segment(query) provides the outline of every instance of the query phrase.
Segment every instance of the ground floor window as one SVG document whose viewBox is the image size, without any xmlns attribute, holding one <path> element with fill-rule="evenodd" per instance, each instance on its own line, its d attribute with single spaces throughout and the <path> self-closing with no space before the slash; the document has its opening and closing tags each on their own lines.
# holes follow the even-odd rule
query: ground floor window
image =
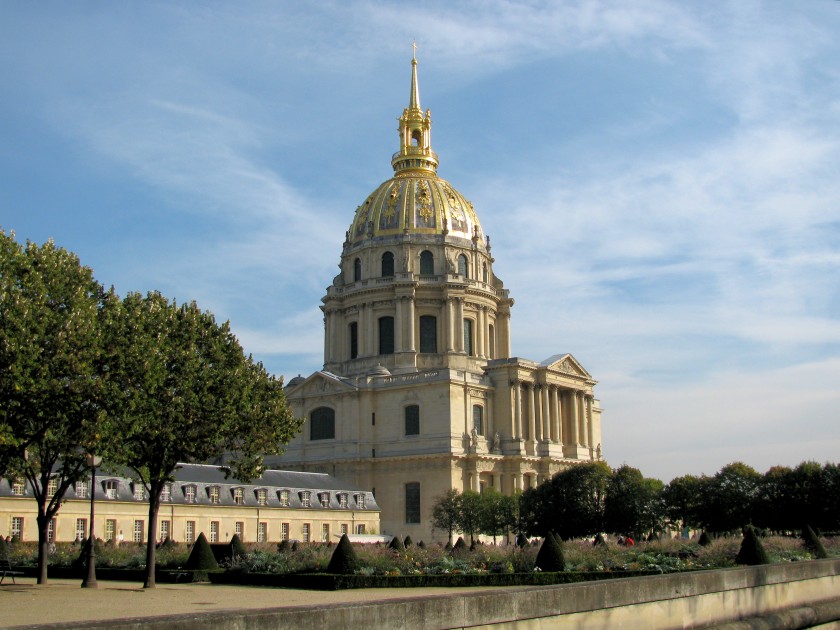
<svg viewBox="0 0 840 630">
<path fill-rule="evenodd" d="M 211 521 L 210 526 L 210 543 L 219 543 L 219 521 Z"/>
<path fill-rule="evenodd" d="M 49 521 L 48 527 L 47 538 L 48 542 L 54 542 L 56 533 L 56 519 L 54 518 Z"/>
<path fill-rule="evenodd" d="M 328 542 L 329 540 L 330 532 L 330 528 L 329 524 L 325 523 L 323 524 L 322 525 L 322 532 L 321 541 L 324 542 Z"/>
<path fill-rule="evenodd" d="M 11 526 L 11 536 L 19 541 L 23 541 L 24 523 L 24 517 L 13 516 Z"/>
<path fill-rule="evenodd" d="M 311 527 L 309 523 L 304 523 L 302 527 L 302 541 L 308 543 L 311 539 Z"/>
<path fill-rule="evenodd" d="M 116 532 L 116 519 L 107 519 L 105 522 L 105 541 L 108 542 L 114 539 Z"/>
<path fill-rule="evenodd" d="M 267 522 L 258 522 L 257 542 L 267 542 Z"/>
<path fill-rule="evenodd" d="M 144 542 L 144 520 L 135 520 L 134 523 L 133 538 L 134 542 L 139 543 Z"/>
<path fill-rule="evenodd" d="M 160 520 L 159 538 L 161 542 L 165 540 L 170 537 L 170 529 L 171 525 L 169 520 Z"/>
<path fill-rule="evenodd" d="M 87 518 L 76 518 L 75 540 L 80 541 L 85 540 L 87 536 Z"/>
<path fill-rule="evenodd" d="M 342 535 L 344 535 L 348 534 L 348 524 L 344 523 L 340 525 L 340 530 Z"/>
<path fill-rule="evenodd" d="M 289 523 L 282 523 L 281 526 L 281 540 L 285 541 L 289 540 Z"/>
<path fill-rule="evenodd" d="M 363 524 L 358 524 L 356 527 L 356 533 L 361 535 L 365 534 L 365 525 Z"/>
<path fill-rule="evenodd" d="M 405 515 L 406 523 L 411 524 L 415 524 L 420 523 L 420 482 L 410 482 L 405 485 Z"/>
<path fill-rule="evenodd" d="M 244 522 L 235 522 L 235 534 L 242 540 L 244 536 Z"/>
<path fill-rule="evenodd" d="M 185 529 L 185 543 L 191 544 L 195 542 L 195 521 L 187 521 Z"/>
</svg>

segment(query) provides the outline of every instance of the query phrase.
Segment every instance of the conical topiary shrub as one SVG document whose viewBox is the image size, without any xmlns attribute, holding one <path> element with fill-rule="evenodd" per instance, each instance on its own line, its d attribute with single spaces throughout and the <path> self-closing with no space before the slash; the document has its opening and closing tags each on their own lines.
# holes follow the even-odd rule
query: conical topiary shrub
<svg viewBox="0 0 840 630">
<path fill-rule="evenodd" d="M 708 535 L 706 531 L 703 531 L 700 536 L 698 540 L 698 544 L 701 546 L 706 546 L 710 544 L 712 542 L 710 536 Z"/>
<path fill-rule="evenodd" d="M 231 556 L 234 557 L 243 557 L 247 554 L 247 550 L 238 535 L 234 534 L 230 542 Z"/>
<path fill-rule="evenodd" d="M 343 534 L 333 553 L 327 569 L 327 573 L 335 574 L 350 575 L 354 574 L 359 567 L 359 561 L 350 541 L 347 534 Z"/>
<path fill-rule="evenodd" d="M 606 545 L 606 541 L 602 533 L 598 533 L 595 537 L 593 541 L 593 545 L 596 546 Z"/>
<path fill-rule="evenodd" d="M 459 537 L 455 544 L 452 548 L 451 553 L 454 554 L 467 551 L 467 546 L 463 538 Z"/>
<path fill-rule="evenodd" d="M 202 571 L 217 570 L 219 566 L 215 558 L 212 550 L 203 532 L 199 534 L 185 566 L 186 569 L 194 571 Z"/>
<path fill-rule="evenodd" d="M 527 538 L 523 533 L 519 533 L 517 536 L 516 541 L 516 545 L 521 548 L 523 548 L 527 546 L 528 542 Z"/>
<path fill-rule="evenodd" d="M 805 548 L 817 559 L 824 559 L 829 557 L 826 550 L 819 538 L 811 527 L 806 524 L 802 531 L 802 538 Z"/>
<path fill-rule="evenodd" d="M 405 546 L 403 542 L 399 536 L 394 536 L 389 543 L 388 548 L 397 551 L 405 551 Z"/>
<path fill-rule="evenodd" d="M 538 552 L 535 562 L 535 567 L 545 572 L 560 572 L 565 570 L 565 560 L 560 539 L 553 532 L 549 532 L 545 538 Z"/>
<path fill-rule="evenodd" d="M 407 535 L 404 540 L 403 542 L 404 546 L 406 549 L 410 547 L 414 544 L 412 539 L 411 539 L 410 535 Z"/>
<path fill-rule="evenodd" d="M 744 529 L 744 537 L 739 552 L 736 557 L 735 563 L 745 565 L 752 565 L 769 564 L 769 559 L 755 530 L 751 525 L 747 525 Z"/>
<path fill-rule="evenodd" d="M 446 545 L 444 546 L 444 550 L 448 552 L 452 550 L 453 548 L 451 541 L 447 541 Z"/>
<path fill-rule="evenodd" d="M 278 545 L 277 549 L 279 553 L 284 553 L 290 551 L 292 546 L 289 540 L 282 540 Z"/>
<path fill-rule="evenodd" d="M 421 540 L 418 544 L 418 548 L 423 549 L 427 548 L 426 547 L 425 542 Z"/>
</svg>

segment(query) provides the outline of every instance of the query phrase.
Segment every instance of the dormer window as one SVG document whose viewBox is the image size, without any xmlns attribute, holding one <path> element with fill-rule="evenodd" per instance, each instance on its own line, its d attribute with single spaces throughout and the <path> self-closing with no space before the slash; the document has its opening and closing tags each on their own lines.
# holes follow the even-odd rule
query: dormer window
<svg viewBox="0 0 840 630">
<path fill-rule="evenodd" d="M 257 502 L 259 506 L 263 506 L 267 505 L 267 494 L 265 489 L 257 489 L 256 494 Z"/>
<path fill-rule="evenodd" d="M 184 485 L 183 489 L 185 500 L 185 502 L 191 504 L 196 502 L 197 490 L 196 485 Z"/>
<path fill-rule="evenodd" d="M 278 492 L 278 499 L 281 507 L 289 507 L 290 499 L 290 491 L 285 489 Z"/>
<path fill-rule="evenodd" d="M 311 503 L 311 492 L 305 491 L 300 493 L 300 498 L 302 507 L 310 507 Z"/>
<path fill-rule="evenodd" d="M 103 485 L 105 495 L 106 499 L 117 499 L 118 495 L 118 480 L 106 480 Z"/>
<path fill-rule="evenodd" d="M 145 498 L 145 489 L 142 483 L 135 482 L 133 485 L 133 498 L 138 501 L 143 501 Z"/>
<path fill-rule="evenodd" d="M 365 499 L 366 499 L 365 495 L 363 494 L 356 494 L 355 497 L 356 502 L 358 510 L 359 509 L 366 509 Z"/>
<path fill-rule="evenodd" d="M 12 496 L 24 496 L 25 492 L 25 483 L 23 479 L 14 479 L 11 484 L 12 488 Z"/>
<path fill-rule="evenodd" d="M 211 504 L 220 504 L 220 490 L 219 486 L 211 486 L 207 488 L 208 493 L 208 497 Z"/>
<path fill-rule="evenodd" d="M 242 505 L 244 502 L 244 493 L 243 488 L 237 487 L 232 490 L 233 494 L 233 498 L 234 504 L 238 505 Z"/>
<path fill-rule="evenodd" d="M 74 486 L 75 493 L 78 498 L 88 498 L 88 483 L 85 481 L 76 481 Z"/>
<path fill-rule="evenodd" d="M 165 483 L 161 491 L 160 500 L 162 502 L 171 502 L 172 487 L 172 483 Z"/>
<path fill-rule="evenodd" d="M 329 492 L 324 492 L 319 494 L 319 498 L 321 506 L 325 508 L 328 508 L 330 504 L 330 496 Z"/>
<path fill-rule="evenodd" d="M 340 508 L 347 508 L 348 506 L 347 494 L 345 493 L 340 493 L 338 496 L 339 504 Z"/>
</svg>

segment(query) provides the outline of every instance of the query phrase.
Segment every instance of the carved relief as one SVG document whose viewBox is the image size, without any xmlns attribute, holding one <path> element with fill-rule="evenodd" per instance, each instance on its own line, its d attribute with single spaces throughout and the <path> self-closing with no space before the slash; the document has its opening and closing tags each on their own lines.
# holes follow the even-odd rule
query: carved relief
<svg viewBox="0 0 840 630">
<path fill-rule="evenodd" d="M 427 182 L 421 180 L 416 184 L 415 195 L 415 201 L 418 212 L 424 222 L 428 223 L 432 216 L 431 195 L 429 187 Z"/>
</svg>

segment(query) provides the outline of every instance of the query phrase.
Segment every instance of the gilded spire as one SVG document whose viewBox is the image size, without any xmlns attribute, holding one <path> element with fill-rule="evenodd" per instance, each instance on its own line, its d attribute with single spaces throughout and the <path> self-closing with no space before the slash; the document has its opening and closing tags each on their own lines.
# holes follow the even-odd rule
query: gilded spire
<svg viewBox="0 0 840 630">
<path fill-rule="evenodd" d="M 430 135 L 431 123 L 431 114 L 429 109 L 424 113 L 420 107 L 419 86 L 417 72 L 416 43 L 413 43 L 414 52 L 412 60 L 412 71 L 409 107 L 404 110 L 402 115 L 399 119 L 400 150 L 392 157 L 392 163 L 395 173 L 406 171 L 422 171 L 436 173 L 438 162 L 437 156 L 431 149 Z"/>
</svg>

